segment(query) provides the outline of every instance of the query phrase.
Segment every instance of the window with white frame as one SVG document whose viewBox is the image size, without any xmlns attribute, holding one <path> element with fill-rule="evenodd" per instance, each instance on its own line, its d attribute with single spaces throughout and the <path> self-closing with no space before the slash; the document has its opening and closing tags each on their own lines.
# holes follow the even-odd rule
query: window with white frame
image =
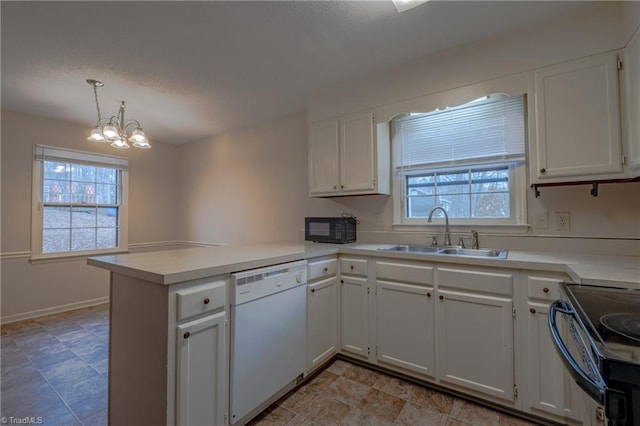
<svg viewBox="0 0 640 426">
<path fill-rule="evenodd" d="M 526 223 L 525 201 L 526 197 L 525 156 L 525 96 L 490 95 L 465 104 L 425 113 L 398 116 L 392 120 L 392 132 L 395 170 L 394 179 L 394 223 L 401 225 L 424 225 L 431 209 L 441 206 L 451 219 L 462 225 L 521 225 Z M 433 217 L 441 217 L 440 211 Z"/>
<path fill-rule="evenodd" d="M 40 145 L 36 145 L 34 151 L 32 233 L 32 257 L 36 259 L 74 255 L 93 254 L 126 250 L 126 176 L 128 165 L 128 158 L 79 151 Z"/>
</svg>

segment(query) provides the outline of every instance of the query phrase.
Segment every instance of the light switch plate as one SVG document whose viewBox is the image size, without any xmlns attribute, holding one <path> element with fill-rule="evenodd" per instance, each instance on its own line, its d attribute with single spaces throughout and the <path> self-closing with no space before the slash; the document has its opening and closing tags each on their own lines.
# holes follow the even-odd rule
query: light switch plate
<svg viewBox="0 0 640 426">
<path fill-rule="evenodd" d="M 536 212 L 535 213 L 535 229 L 548 229 L 548 211 L 538 211 Z"/>
</svg>

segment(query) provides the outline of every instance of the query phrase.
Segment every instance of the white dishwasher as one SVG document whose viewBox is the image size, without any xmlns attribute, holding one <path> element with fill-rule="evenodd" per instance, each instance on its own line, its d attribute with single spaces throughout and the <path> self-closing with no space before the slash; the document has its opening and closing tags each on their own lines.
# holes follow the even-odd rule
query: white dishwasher
<svg viewBox="0 0 640 426">
<path fill-rule="evenodd" d="M 295 383 L 296 378 L 305 371 L 306 329 L 306 296 L 307 264 L 306 260 L 277 265 L 232 274 L 231 303 L 231 348 L 230 397 L 231 424 L 246 421 L 245 417 L 287 386 Z"/>
</svg>

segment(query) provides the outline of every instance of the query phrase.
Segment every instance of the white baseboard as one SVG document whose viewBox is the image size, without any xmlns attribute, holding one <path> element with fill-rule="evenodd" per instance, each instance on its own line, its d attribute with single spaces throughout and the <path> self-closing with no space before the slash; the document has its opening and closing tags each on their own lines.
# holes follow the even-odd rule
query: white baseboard
<svg viewBox="0 0 640 426">
<path fill-rule="evenodd" d="M 102 304 L 109 303 L 109 297 L 104 297 L 77 302 L 69 304 L 56 306 L 44 309 L 37 310 L 13 315 L 3 316 L 0 319 L 1 325 L 23 320 L 36 318 L 57 313 L 93 306 Z"/>
</svg>

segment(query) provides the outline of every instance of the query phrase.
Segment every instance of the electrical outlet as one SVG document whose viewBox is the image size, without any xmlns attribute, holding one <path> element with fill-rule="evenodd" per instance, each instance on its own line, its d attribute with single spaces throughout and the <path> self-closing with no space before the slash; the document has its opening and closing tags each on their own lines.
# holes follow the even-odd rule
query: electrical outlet
<svg viewBox="0 0 640 426">
<path fill-rule="evenodd" d="M 535 228 L 538 229 L 548 229 L 548 211 L 539 211 L 535 213 Z"/>
<path fill-rule="evenodd" d="M 570 230 L 571 219 L 570 218 L 570 213 L 568 212 L 556 212 L 556 230 L 558 230 L 565 231 Z"/>
</svg>

